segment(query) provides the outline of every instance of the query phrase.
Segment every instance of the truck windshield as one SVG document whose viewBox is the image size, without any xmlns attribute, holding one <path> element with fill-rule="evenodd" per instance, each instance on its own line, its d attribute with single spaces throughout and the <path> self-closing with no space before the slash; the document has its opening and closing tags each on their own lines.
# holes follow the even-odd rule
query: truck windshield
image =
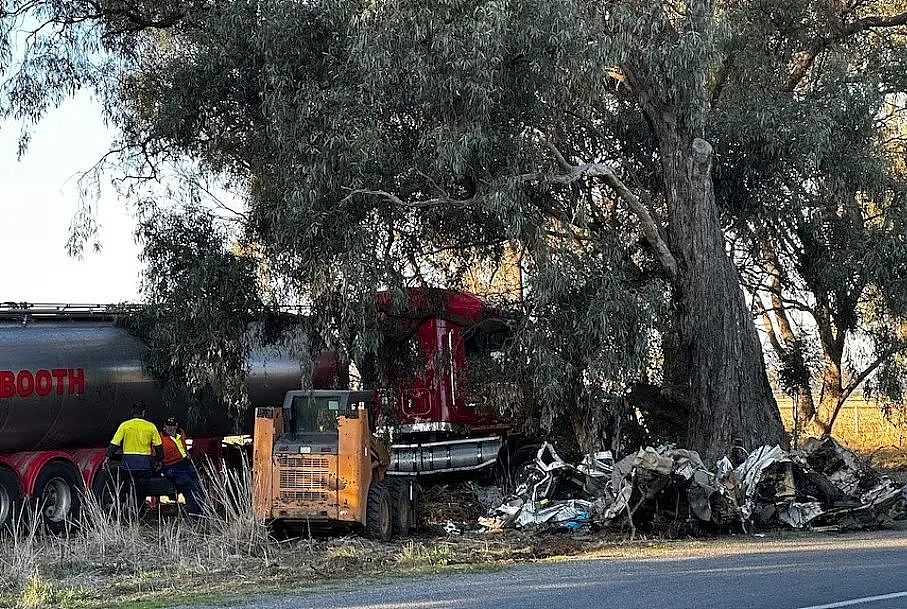
<svg viewBox="0 0 907 609">
<path fill-rule="evenodd" d="M 340 414 L 340 400 L 335 397 L 317 397 L 301 396 L 293 399 L 293 425 L 295 434 L 329 434 L 337 431 L 338 427 L 337 419 Z"/>
</svg>

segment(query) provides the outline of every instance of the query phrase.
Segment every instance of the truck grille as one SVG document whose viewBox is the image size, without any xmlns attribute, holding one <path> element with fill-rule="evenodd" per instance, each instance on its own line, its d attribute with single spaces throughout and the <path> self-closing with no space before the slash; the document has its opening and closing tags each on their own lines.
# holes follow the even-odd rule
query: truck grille
<svg viewBox="0 0 907 609">
<path fill-rule="evenodd" d="M 277 462 L 280 468 L 280 498 L 283 502 L 306 501 L 329 501 L 331 488 L 329 482 L 329 462 L 327 458 L 304 455 L 280 454 L 277 457 Z"/>
</svg>

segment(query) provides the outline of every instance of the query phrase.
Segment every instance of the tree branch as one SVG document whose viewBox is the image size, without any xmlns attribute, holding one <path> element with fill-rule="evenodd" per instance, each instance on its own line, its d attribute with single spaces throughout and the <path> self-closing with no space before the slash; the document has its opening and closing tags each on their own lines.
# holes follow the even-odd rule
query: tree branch
<svg viewBox="0 0 907 609">
<path fill-rule="evenodd" d="M 846 35 L 852 35 L 869 29 L 895 27 L 907 25 L 907 11 L 898 14 L 889 16 L 875 15 L 869 16 L 858 19 L 850 24 L 845 29 Z"/>
<path fill-rule="evenodd" d="M 643 233 L 665 271 L 672 280 L 677 276 L 677 262 L 661 235 L 657 224 L 642 200 L 629 189 L 616 175 L 611 167 L 603 163 L 586 163 L 578 165 L 570 164 L 556 146 L 549 141 L 542 132 L 538 132 L 538 136 L 542 144 L 552 152 L 561 168 L 567 171 L 564 175 L 549 177 L 549 181 L 566 184 L 570 184 L 585 178 L 592 178 L 600 180 L 615 192 L 624 201 L 640 221 Z"/>
<path fill-rule="evenodd" d="M 858 388 L 860 384 L 866 380 L 878 367 L 891 357 L 900 352 L 907 350 L 907 345 L 898 345 L 900 346 L 890 348 L 886 350 L 880 355 L 851 381 L 843 390 L 842 401 L 846 399 L 850 394 Z"/>
<path fill-rule="evenodd" d="M 880 355 L 845 387 L 842 390 L 831 416 L 825 426 L 826 431 L 824 435 L 829 436 L 837 418 L 846 401 L 856 388 L 886 360 L 898 352 L 903 351 L 907 349 L 907 345 L 902 345 L 897 347 L 893 347 L 887 350 Z"/>
<path fill-rule="evenodd" d="M 772 347 L 779 359 L 784 357 L 785 353 L 784 347 L 781 343 L 770 317 L 767 309 L 758 294 L 753 294 L 753 300 L 755 312 L 760 318 L 765 332 Z"/>
<path fill-rule="evenodd" d="M 643 234 L 655 253 L 656 257 L 672 281 L 677 275 L 677 262 L 660 233 L 659 227 L 641 198 L 633 193 L 615 173 L 611 167 L 604 163 L 585 163 L 574 166 L 541 131 L 535 130 L 539 140 L 550 152 L 564 173 L 560 174 L 531 173 L 517 176 L 520 180 L 568 184 L 572 184 L 586 178 L 599 180 L 615 192 L 627 205 L 640 222 Z M 349 193 L 339 202 L 344 203 L 359 195 L 379 197 L 396 206 L 413 209 L 422 209 L 440 206 L 466 207 L 477 204 L 484 198 L 480 194 L 468 199 L 454 199 L 445 196 L 413 201 L 405 201 L 397 195 L 384 190 L 360 189 L 350 189 Z"/>
<path fill-rule="evenodd" d="M 710 99 L 712 106 L 716 103 L 720 97 L 721 93 L 734 66 L 735 54 L 732 52 L 725 57 L 716 73 L 711 92 Z"/>
<path fill-rule="evenodd" d="M 874 15 L 861 18 L 846 25 L 830 35 L 817 37 L 809 44 L 808 48 L 800 52 L 794 62 L 794 66 L 782 88 L 783 92 L 793 92 L 814 64 L 816 59 L 820 53 L 834 44 L 844 41 L 852 36 L 871 29 L 897 27 L 907 25 L 907 11 L 891 16 Z"/>
<path fill-rule="evenodd" d="M 414 201 L 405 201 L 398 196 L 383 190 L 355 189 L 350 189 L 349 194 L 339 201 L 344 204 L 359 195 L 374 196 L 379 197 L 397 206 L 415 209 L 423 209 L 445 205 L 459 207 L 467 207 L 476 203 L 482 199 L 478 196 L 468 199 L 454 199 L 447 197 L 443 197 Z"/>
</svg>

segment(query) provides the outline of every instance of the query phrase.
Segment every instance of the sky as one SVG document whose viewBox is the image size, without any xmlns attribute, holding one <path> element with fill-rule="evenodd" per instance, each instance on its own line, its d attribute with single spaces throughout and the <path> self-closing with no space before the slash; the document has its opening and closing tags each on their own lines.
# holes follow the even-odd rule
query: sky
<svg viewBox="0 0 907 609">
<path fill-rule="evenodd" d="M 46 116 L 35 128 L 29 149 L 21 159 L 17 159 L 19 125 L 14 122 L 0 122 L 0 302 L 111 303 L 137 300 L 140 265 L 138 258 L 139 248 L 134 239 L 135 221 L 123 203 L 112 193 L 105 193 L 98 202 L 100 254 L 87 247 L 83 259 L 68 257 L 66 246 L 71 220 L 79 205 L 76 175 L 89 169 L 109 148 L 114 133 L 102 122 L 99 106 L 86 94 L 80 94 Z"/>
</svg>

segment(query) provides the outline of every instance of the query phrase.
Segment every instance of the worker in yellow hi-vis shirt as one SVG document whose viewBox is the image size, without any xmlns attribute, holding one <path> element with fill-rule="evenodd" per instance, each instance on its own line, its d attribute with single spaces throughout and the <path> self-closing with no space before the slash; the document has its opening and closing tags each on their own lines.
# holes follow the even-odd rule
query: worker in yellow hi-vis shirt
<svg viewBox="0 0 907 609">
<path fill-rule="evenodd" d="M 129 473 L 133 480 L 140 481 L 150 478 L 152 474 L 160 470 L 163 454 L 161 437 L 155 425 L 144 419 L 146 409 L 144 403 L 138 401 L 132 405 L 132 418 L 120 424 L 113 437 L 107 450 L 107 459 L 112 458 L 120 448 L 123 454 L 121 467 Z"/>
</svg>

